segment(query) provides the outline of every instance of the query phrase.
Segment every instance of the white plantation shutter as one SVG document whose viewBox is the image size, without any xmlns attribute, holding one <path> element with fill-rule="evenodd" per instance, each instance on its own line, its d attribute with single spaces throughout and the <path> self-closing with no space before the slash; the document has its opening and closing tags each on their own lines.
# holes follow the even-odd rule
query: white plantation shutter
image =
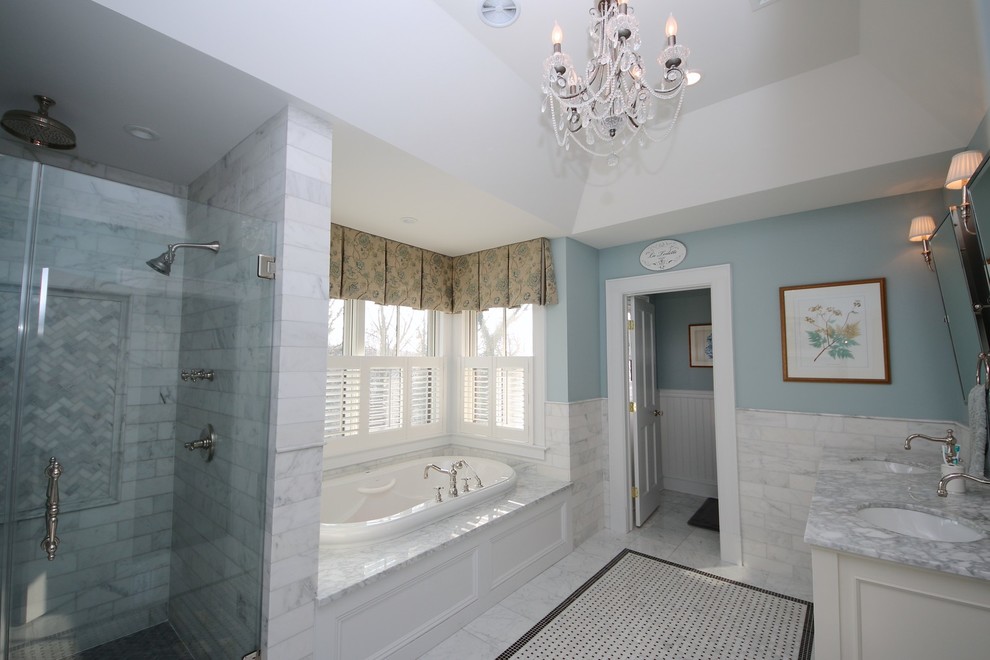
<svg viewBox="0 0 990 660">
<path fill-rule="evenodd" d="M 476 364 L 466 364 L 463 370 L 463 384 L 462 421 L 466 424 L 488 426 L 490 419 L 489 413 L 490 403 L 490 359 L 484 358 L 465 359 L 465 363 L 481 363 L 485 366 L 480 366 Z"/>
<path fill-rule="evenodd" d="M 360 421 L 360 389 L 361 383 L 360 368 L 330 367 L 327 373 L 324 436 L 330 438 L 351 436 L 358 433 Z"/>
<path fill-rule="evenodd" d="M 368 419 L 368 429 L 371 433 L 401 429 L 403 425 L 403 367 L 388 366 L 369 368 Z"/>
<path fill-rule="evenodd" d="M 420 366 L 416 366 L 417 360 L 411 368 L 410 391 L 411 424 L 415 427 L 437 424 L 442 422 L 440 403 L 441 395 L 441 376 L 442 364 Z"/>
<path fill-rule="evenodd" d="M 496 426 L 522 431 L 526 430 L 527 391 L 526 384 L 526 376 L 527 368 L 523 365 L 517 366 L 496 366 L 496 391 L 495 422 Z"/>
<path fill-rule="evenodd" d="M 462 359 L 462 398 L 460 427 L 463 432 L 528 443 L 532 432 L 529 413 L 530 403 L 528 392 L 532 368 L 532 357 L 474 357 Z"/>
</svg>

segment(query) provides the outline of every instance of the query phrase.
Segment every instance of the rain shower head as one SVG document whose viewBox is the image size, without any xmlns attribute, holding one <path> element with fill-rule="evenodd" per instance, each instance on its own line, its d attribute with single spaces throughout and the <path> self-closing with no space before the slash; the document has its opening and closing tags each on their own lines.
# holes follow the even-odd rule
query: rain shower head
<svg viewBox="0 0 990 660">
<path fill-rule="evenodd" d="M 181 248 L 189 248 L 208 249 L 215 253 L 219 252 L 220 244 L 217 240 L 207 243 L 186 243 L 172 244 L 168 245 L 168 249 L 160 255 L 146 262 L 150 268 L 169 277 L 171 269 L 176 257 L 176 251 Z"/>
<path fill-rule="evenodd" d="M 39 108 L 37 112 L 22 110 L 11 110 L 5 113 L 0 121 L 4 130 L 18 138 L 37 146 L 63 150 L 73 149 L 76 145 L 76 138 L 74 132 L 66 125 L 48 116 L 48 109 L 55 105 L 55 101 L 48 97 L 35 94 L 34 99 L 38 102 Z"/>
</svg>

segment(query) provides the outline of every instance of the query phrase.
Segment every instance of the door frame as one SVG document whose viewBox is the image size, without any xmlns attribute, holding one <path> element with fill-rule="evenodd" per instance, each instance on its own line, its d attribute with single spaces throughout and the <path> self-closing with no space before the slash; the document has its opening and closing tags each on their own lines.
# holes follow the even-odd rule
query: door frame
<svg viewBox="0 0 990 660">
<path fill-rule="evenodd" d="M 720 548 L 722 562 L 742 564 L 742 542 L 736 428 L 731 296 L 731 265 L 720 265 L 605 280 L 606 361 L 608 396 L 608 528 L 614 532 L 624 534 L 632 530 L 631 481 L 629 470 L 631 455 L 628 444 L 627 419 L 628 395 L 624 387 L 626 318 L 625 313 L 625 297 L 696 289 L 711 289 L 711 317 L 713 328 L 713 353 L 717 356 L 713 369 L 713 379 L 716 445 L 716 462 L 719 502 Z"/>
</svg>

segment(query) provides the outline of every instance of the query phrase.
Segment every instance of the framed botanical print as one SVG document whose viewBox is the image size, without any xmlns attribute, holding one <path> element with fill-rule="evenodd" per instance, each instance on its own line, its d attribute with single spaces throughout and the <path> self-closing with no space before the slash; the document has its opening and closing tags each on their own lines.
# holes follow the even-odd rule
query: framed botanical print
<svg viewBox="0 0 990 660">
<path fill-rule="evenodd" d="M 780 305 L 783 377 L 784 381 L 890 383 L 890 373 L 885 306 L 885 279 L 876 279 L 806 285 L 780 288 Z"/>
</svg>

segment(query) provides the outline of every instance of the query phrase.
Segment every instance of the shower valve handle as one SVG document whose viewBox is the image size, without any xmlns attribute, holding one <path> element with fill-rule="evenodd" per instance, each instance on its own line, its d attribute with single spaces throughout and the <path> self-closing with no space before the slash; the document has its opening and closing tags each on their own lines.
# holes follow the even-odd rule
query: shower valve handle
<svg viewBox="0 0 990 660">
<path fill-rule="evenodd" d="M 202 431 L 198 440 L 184 443 L 184 446 L 187 450 L 192 451 L 199 449 L 205 450 L 207 453 L 204 459 L 208 462 L 212 461 L 215 451 L 216 435 L 212 424 L 207 424 Z"/>
</svg>

